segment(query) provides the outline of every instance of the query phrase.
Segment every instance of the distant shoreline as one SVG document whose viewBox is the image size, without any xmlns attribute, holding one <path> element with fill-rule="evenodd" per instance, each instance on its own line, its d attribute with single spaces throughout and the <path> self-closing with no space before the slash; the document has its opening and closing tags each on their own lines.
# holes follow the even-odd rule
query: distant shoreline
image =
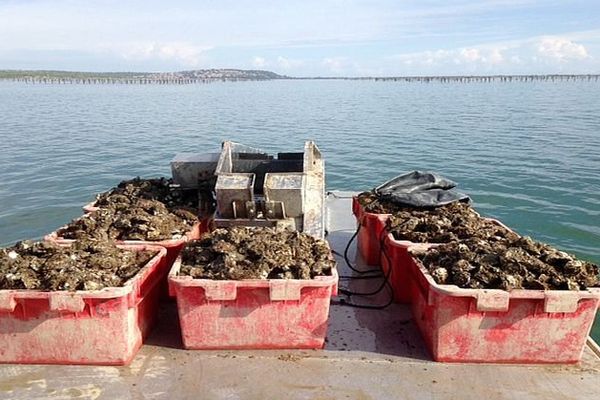
<svg viewBox="0 0 600 400">
<path fill-rule="evenodd" d="M 431 82 L 455 82 L 459 83 L 480 82 L 501 82 L 566 81 L 600 81 L 600 74 L 554 74 L 478 75 L 417 76 L 363 77 L 293 77 L 277 74 L 271 71 L 257 70 L 223 69 L 198 70 L 171 72 L 98 72 L 58 71 L 44 70 L 0 70 L 0 81 L 10 81 L 37 84 L 189 84 L 222 82 L 281 80 L 356 80 L 430 83 Z"/>
</svg>

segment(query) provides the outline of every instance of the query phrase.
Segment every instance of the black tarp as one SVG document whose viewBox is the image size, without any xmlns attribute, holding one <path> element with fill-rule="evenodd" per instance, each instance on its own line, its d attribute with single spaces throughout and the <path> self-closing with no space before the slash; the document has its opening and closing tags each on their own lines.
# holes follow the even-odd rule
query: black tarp
<svg viewBox="0 0 600 400">
<path fill-rule="evenodd" d="M 398 176 L 373 189 L 373 191 L 381 200 L 391 202 L 400 206 L 421 207 L 437 207 L 449 204 L 457 201 L 464 202 L 470 202 L 469 196 L 455 190 L 456 183 L 433 172 L 419 171 L 412 172 Z"/>
</svg>

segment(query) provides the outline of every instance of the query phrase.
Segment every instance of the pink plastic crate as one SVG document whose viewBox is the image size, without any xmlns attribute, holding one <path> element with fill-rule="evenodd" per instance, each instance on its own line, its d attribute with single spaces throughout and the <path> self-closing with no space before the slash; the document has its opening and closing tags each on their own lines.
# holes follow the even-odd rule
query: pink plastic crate
<svg viewBox="0 0 600 400">
<path fill-rule="evenodd" d="M 381 264 L 384 275 L 388 277 L 388 281 L 392 288 L 394 295 L 394 301 L 398 303 L 410 303 L 412 298 L 412 293 L 411 289 L 412 281 L 412 275 L 409 266 L 411 259 L 408 249 L 412 247 L 419 247 L 423 249 L 440 245 L 435 243 L 419 243 L 403 240 L 395 240 L 393 234 L 387 234 L 384 241 Z M 486 218 L 488 220 L 506 229 L 511 230 L 498 220 Z"/>
<path fill-rule="evenodd" d="M 352 206 L 353 212 L 360 227 L 357 237 L 357 246 L 360 255 L 367 265 L 381 265 L 381 242 L 385 233 L 386 222 L 391 214 L 378 214 L 365 212 L 359 202 L 357 197 L 354 195 Z"/>
<path fill-rule="evenodd" d="M 197 279 L 187 276 L 178 276 L 182 260 L 177 259 L 169 274 L 169 287 L 172 295 L 176 297 L 184 348 L 189 349 L 273 349 L 280 348 L 297 349 L 301 348 L 318 349 L 323 347 L 327 329 L 330 302 L 330 298 L 336 294 L 338 276 L 335 268 L 332 276 L 317 277 L 312 280 L 256 280 L 224 281 Z"/>
<path fill-rule="evenodd" d="M 412 296 L 411 288 L 412 282 L 412 277 L 408 265 L 410 261 L 411 257 L 408 252 L 409 247 L 418 247 L 425 248 L 436 245 L 426 244 L 418 244 L 408 241 L 401 241 L 395 240 L 392 234 L 388 233 L 384 241 L 381 264 L 384 275 L 388 277 L 388 282 L 392 289 L 394 297 L 394 302 L 401 303 L 410 303 Z"/>
<path fill-rule="evenodd" d="M 90 213 L 99 210 L 100 207 L 95 206 L 96 202 L 96 200 L 86 204 L 82 207 L 83 210 L 85 214 Z"/>
<path fill-rule="evenodd" d="M 600 301 L 600 288 L 580 291 L 499 290 L 463 289 L 453 285 L 438 285 L 419 261 L 411 256 L 409 266 L 414 277 L 412 307 L 413 317 L 434 360 L 448 362 L 505 363 L 537 364 L 550 363 L 575 363 L 580 360 Z"/>
<path fill-rule="evenodd" d="M 48 292 L 33 290 L 0 290 L 0 363 L 125 365 L 130 363 L 156 320 L 158 310 L 160 271 L 164 263 L 166 249 L 155 246 L 136 246 L 124 245 L 119 247 L 126 249 L 159 251 L 157 255 L 133 278 L 122 287 L 90 291 L 64 291 Z"/>
</svg>

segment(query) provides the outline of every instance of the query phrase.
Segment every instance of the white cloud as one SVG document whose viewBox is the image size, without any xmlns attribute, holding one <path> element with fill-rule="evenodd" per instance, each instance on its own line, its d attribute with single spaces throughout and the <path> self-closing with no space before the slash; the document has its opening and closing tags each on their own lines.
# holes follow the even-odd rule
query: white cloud
<svg viewBox="0 0 600 400">
<path fill-rule="evenodd" d="M 137 43 L 128 44 L 117 50 L 124 59 L 131 60 L 149 60 L 156 59 L 164 61 L 174 61 L 183 66 L 188 67 L 197 67 L 202 64 L 205 52 L 212 48 L 208 46 L 199 46 L 184 42 L 161 43 L 153 42 Z M 107 46 L 106 49 L 111 50 L 112 46 Z"/>
<path fill-rule="evenodd" d="M 495 48 L 493 49 L 492 49 L 488 57 L 489 63 L 495 65 L 500 64 L 504 61 L 504 57 L 500 48 Z"/>
<path fill-rule="evenodd" d="M 500 49 L 495 49 L 487 50 L 475 48 L 459 48 L 461 49 L 447 50 L 441 49 L 439 50 L 405 54 L 394 56 L 394 58 L 400 61 L 405 65 L 410 66 L 417 65 L 434 67 L 433 66 L 448 64 L 461 65 L 466 65 L 487 64 L 492 62 L 497 62 L 502 56 Z"/>
<path fill-rule="evenodd" d="M 252 65 L 257 68 L 263 68 L 269 65 L 265 58 L 259 56 L 255 56 L 252 60 Z"/>
<path fill-rule="evenodd" d="M 294 59 L 287 58 L 282 56 L 278 56 L 277 61 L 278 66 L 282 68 L 287 70 L 289 69 L 293 69 L 299 67 L 301 67 L 304 63 L 302 60 Z"/>
<path fill-rule="evenodd" d="M 520 64 L 522 61 L 520 57 L 516 55 L 514 55 L 510 57 L 510 62 L 514 64 Z"/>
<path fill-rule="evenodd" d="M 474 48 L 464 48 L 459 51 L 459 58 L 467 62 L 474 62 L 482 60 L 482 57 L 479 50 Z"/>
<path fill-rule="evenodd" d="M 537 52 L 540 56 L 555 59 L 561 62 L 564 62 L 570 60 L 581 60 L 589 57 L 587 50 L 583 45 L 574 42 L 565 38 L 555 37 L 547 37 L 541 39 L 537 47 Z"/>
<path fill-rule="evenodd" d="M 451 56 L 452 54 L 451 52 L 444 50 L 439 50 L 435 51 L 425 51 L 423 59 L 423 63 L 427 65 L 432 65 L 438 63 L 439 61 Z"/>
<path fill-rule="evenodd" d="M 445 73 L 450 74 L 473 73 L 520 73 L 541 72 L 549 73 L 564 72 L 587 72 L 593 70 L 593 65 L 581 60 L 593 60 L 585 46 L 566 37 L 554 37 L 544 36 L 506 42 L 491 43 L 465 48 L 432 50 L 421 52 L 396 55 L 390 58 L 398 62 L 398 66 L 406 70 L 410 69 L 426 73 Z"/>
<path fill-rule="evenodd" d="M 503 53 L 507 48 L 503 46 L 497 46 L 499 47 L 479 48 L 464 48 L 460 50 L 458 56 L 454 57 L 453 60 L 455 64 L 477 64 L 489 66 L 498 65 L 504 62 L 505 58 Z"/>
<path fill-rule="evenodd" d="M 323 58 L 322 64 L 332 72 L 338 74 L 344 72 L 347 66 L 347 59 L 344 57 L 331 57 L 327 58 Z"/>
</svg>

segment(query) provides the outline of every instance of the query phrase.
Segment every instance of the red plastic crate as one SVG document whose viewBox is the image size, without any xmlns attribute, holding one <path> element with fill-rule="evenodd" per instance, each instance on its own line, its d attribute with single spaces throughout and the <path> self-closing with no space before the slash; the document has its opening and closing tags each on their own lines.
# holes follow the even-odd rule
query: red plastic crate
<svg viewBox="0 0 600 400">
<path fill-rule="evenodd" d="M 93 201 L 84 205 L 82 208 L 85 214 L 90 213 L 96 211 L 100 209 L 100 207 L 95 206 L 96 202 L 96 200 Z"/>
<path fill-rule="evenodd" d="M 394 295 L 394 301 L 398 303 L 410 303 L 412 298 L 411 283 L 412 285 L 412 275 L 408 265 L 411 261 L 411 257 L 407 249 L 414 247 L 419 247 L 423 249 L 439 245 L 436 243 L 419 243 L 403 240 L 396 240 L 393 235 L 388 233 L 384 240 L 383 247 L 381 265 L 384 275 L 388 277 L 388 281 L 392 288 Z M 506 229 L 511 230 L 499 221 L 494 219 L 486 218 L 488 220 Z"/>
<path fill-rule="evenodd" d="M 330 298 L 336 294 L 338 275 L 334 268 L 333 276 L 321 276 L 311 280 L 286 280 L 282 279 L 225 281 L 197 279 L 187 276 L 178 276 L 182 260 L 177 259 L 169 274 L 169 287 L 172 295 L 176 296 L 184 348 L 189 349 L 274 349 L 278 348 L 295 349 L 303 348 L 312 349 L 319 349 L 323 347 L 327 330 L 330 302 Z"/>
<path fill-rule="evenodd" d="M 427 248 L 436 245 L 428 244 L 419 244 L 408 241 L 401 241 L 395 240 L 393 234 L 388 233 L 384 240 L 383 247 L 381 265 L 384 275 L 388 277 L 388 282 L 393 290 L 394 302 L 401 303 L 410 303 L 412 296 L 411 287 L 412 283 L 412 279 L 410 271 L 408 267 L 411 257 L 408 252 L 408 248 L 415 247 Z"/>
<path fill-rule="evenodd" d="M 33 290 L 0 290 L 0 363 L 125 365 L 130 363 L 156 320 L 160 293 L 161 270 L 167 250 L 156 246 L 139 246 L 121 245 L 121 249 L 150 250 L 159 252 L 139 273 L 122 287 L 88 291 L 64 291 L 48 292 Z"/>
<path fill-rule="evenodd" d="M 414 280 L 412 309 L 413 317 L 434 360 L 446 362 L 505 363 L 535 364 L 556 363 L 575 363 L 580 360 L 600 301 L 600 289 L 591 289 L 579 291 L 501 290 L 463 289 L 453 285 L 438 285 L 419 260 L 411 257 L 409 264 Z"/>
<path fill-rule="evenodd" d="M 364 211 L 356 196 L 354 196 L 352 204 L 353 212 L 360 227 L 357 237 L 357 245 L 359 253 L 362 258 L 367 265 L 381 265 L 381 243 L 383 238 L 387 219 L 392 215 L 390 214 L 383 214 L 369 213 Z"/>
</svg>

